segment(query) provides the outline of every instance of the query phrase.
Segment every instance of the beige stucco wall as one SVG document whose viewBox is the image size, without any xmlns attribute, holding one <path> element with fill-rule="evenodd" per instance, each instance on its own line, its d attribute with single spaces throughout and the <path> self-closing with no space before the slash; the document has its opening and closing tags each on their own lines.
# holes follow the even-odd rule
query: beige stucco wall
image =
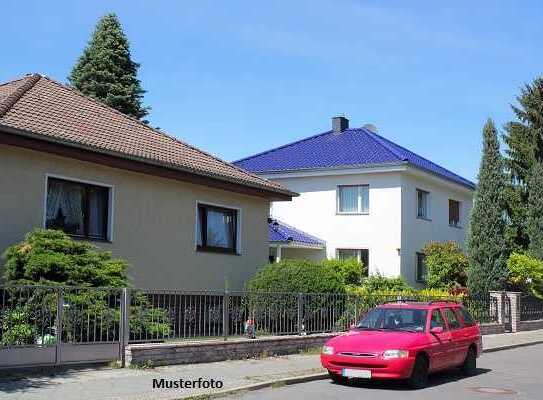
<svg viewBox="0 0 543 400">
<path fill-rule="evenodd" d="M 269 202 L 265 199 L 187 183 L 117 169 L 10 146 L 0 145 L 0 252 L 10 245 L 19 242 L 29 230 L 35 227 L 43 227 L 46 174 L 112 185 L 114 194 L 112 234 L 112 243 L 95 243 L 129 261 L 132 266 L 130 274 L 136 286 L 149 288 L 190 289 L 223 289 L 226 278 L 231 289 L 241 289 L 245 281 L 253 275 L 257 268 L 267 263 L 268 254 L 267 222 Z M 197 201 L 241 209 L 241 232 L 240 243 L 241 255 L 232 255 L 197 252 L 195 246 L 196 205 Z"/>
</svg>

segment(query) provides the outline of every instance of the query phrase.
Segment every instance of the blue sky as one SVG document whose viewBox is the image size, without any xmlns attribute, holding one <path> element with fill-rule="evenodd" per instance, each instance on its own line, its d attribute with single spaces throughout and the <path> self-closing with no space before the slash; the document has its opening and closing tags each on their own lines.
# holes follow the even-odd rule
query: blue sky
<svg viewBox="0 0 543 400">
<path fill-rule="evenodd" d="M 88 1 L 61 0 L 36 1 L 1 0 L 0 11 L 3 17 L 0 82 L 28 72 L 40 72 L 63 82 L 86 44 L 98 18 L 109 11 L 117 13 L 130 40 L 134 59 L 141 64 L 139 76 L 146 91 L 145 103 L 153 108 L 149 118 L 151 124 L 230 161 L 330 129 L 330 116 L 345 113 L 354 127 L 373 122 L 384 136 L 470 179 L 476 177 L 480 157 L 482 124 L 491 116 L 500 127 L 513 116 L 509 104 L 514 102 L 521 86 L 543 73 L 543 55 L 540 44 L 543 33 L 543 1 L 476 1 L 432 2 L 424 1 L 362 1 L 332 0 L 245 2 L 133 0 L 127 1 L 98 0 Z"/>
</svg>

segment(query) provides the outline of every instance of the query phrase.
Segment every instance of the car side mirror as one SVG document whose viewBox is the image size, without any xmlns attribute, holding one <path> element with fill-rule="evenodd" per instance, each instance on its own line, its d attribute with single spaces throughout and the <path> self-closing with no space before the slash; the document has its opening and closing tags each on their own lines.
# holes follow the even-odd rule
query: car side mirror
<svg viewBox="0 0 543 400">
<path fill-rule="evenodd" d="M 438 334 L 442 334 L 444 330 L 443 331 L 443 327 L 439 326 L 438 327 L 434 327 L 430 329 L 430 333 L 435 335 Z"/>
<path fill-rule="evenodd" d="M 355 329 L 357 326 L 357 324 L 351 324 L 350 327 L 351 330 Z"/>
</svg>

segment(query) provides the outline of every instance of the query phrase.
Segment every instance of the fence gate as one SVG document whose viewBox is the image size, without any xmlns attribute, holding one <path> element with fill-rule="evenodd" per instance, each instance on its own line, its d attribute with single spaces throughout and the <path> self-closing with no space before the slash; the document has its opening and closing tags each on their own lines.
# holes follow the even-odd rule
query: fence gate
<svg viewBox="0 0 543 400">
<path fill-rule="evenodd" d="M 123 327 L 121 323 L 121 312 L 123 296 L 123 290 L 114 288 L 83 288 L 32 286 L 0 286 L 0 368 L 6 368 L 100 362 L 105 362 L 119 359 L 121 355 L 121 345 Z"/>
</svg>

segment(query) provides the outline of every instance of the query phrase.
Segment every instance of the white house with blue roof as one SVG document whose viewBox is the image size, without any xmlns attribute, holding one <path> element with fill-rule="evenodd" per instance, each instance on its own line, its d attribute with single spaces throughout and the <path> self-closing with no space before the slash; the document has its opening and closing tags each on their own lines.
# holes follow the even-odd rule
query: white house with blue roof
<svg viewBox="0 0 543 400">
<path fill-rule="evenodd" d="M 356 257 L 367 265 L 370 274 L 378 272 L 386 276 L 401 276 L 412 284 L 424 282 L 426 273 L 422 249 L 428 241 L 455 241 L 463 247 L 476 184 L 380 136 L 372 124 L 359 128 L 349 128 L 349 120 L 343 117 L 333 117 L 332 130 L 237 161 L 235 164 L 260 176 L 277 182 L 300 195 L 289 202 L 273 202 L 270 216 L 293 229 L 318 239 L 325 250 L 290 246 L 286 249 L 274 240 L 270 231 L 270 247 L 272 257 L 335 258 Z M 277 254 L 277 247 L 281 247 L 281 254 Z"/>
</svg>

